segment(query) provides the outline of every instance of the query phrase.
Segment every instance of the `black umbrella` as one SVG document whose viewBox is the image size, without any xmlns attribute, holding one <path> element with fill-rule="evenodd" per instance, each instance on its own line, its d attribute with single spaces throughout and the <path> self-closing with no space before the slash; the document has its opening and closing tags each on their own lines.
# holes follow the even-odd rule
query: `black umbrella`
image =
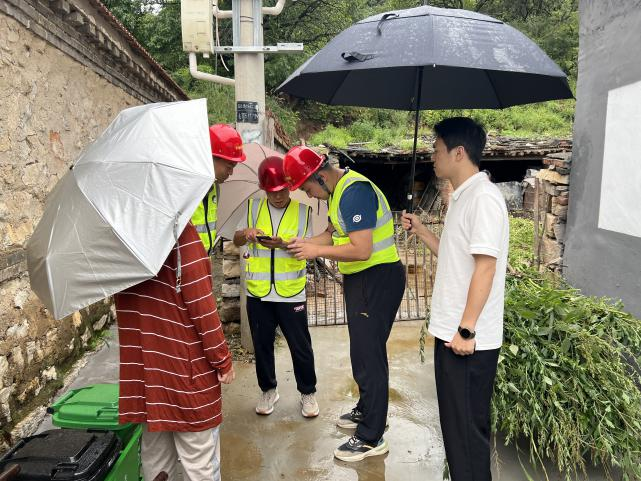
<svg viewBox="0 0 641 481">
<path fill-rule="evenodd" d="M 344 30 L 294 72 L 278 89 L 293 96 L 315 100 L 332 105 L 348 105 L 416 111 L 413 154 L 408 197 L 408 211 L 412 209 L 412 186 L 415 170 L 419 115 L 421 109 L 498 108 L 549 100 L 572 98 L 566 75 L 534 42 L 517 30 L 494 18 L 471 11 L 424 6 L 411 9 L 389 12 L 369 17 Z"/>
</svg>

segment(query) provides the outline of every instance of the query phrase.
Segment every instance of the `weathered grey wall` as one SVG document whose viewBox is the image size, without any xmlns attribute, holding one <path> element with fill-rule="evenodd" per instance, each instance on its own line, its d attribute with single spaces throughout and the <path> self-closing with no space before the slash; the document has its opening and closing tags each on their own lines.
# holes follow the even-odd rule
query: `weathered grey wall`
<svg viewBox="0 0 641 481">
<path fill-rule="evenodd" d="M 45 198 L 57 181 L 67 170 L 82 148 L 98 136 L 121 109 L 141 102 L 43 40 L 12 18 L 0 12 L 0 429 L 17 420 L 17 415 L 26 410 L 58 375 L 56 371 L 87 342 L 95 324 L 98 328 L 107 321 L 109 306 L 102 303 L 59 322 L 52 319 L 30 288 L 25 266 L 23 248 L 43 212 Z"/>
<path fill-rule="evenodd" d="M 580 5 L 580 37 L 579 70 L 574 133 L 573 162 L 570 185 L 570 205 L 568 218 L 564 273 L 571 284 L 592 295 L 605 295 L 622 299 L 628 310 L 641 317 L 641 238 L 617 233 L 598 228 L 598 221 L 604 149 L 604 140 L 608 91 L 641 80 L 641 0 L 581 0 Z M 626 206 L 630 209 L 641 209 L 641 185 L 636 185 L 639 191 L 638 204 Z M 634 156 L 641 162 L 641 152 L 629 152 Z M 641 124 L 637 128 L 641 134 Z"/>
</svg>

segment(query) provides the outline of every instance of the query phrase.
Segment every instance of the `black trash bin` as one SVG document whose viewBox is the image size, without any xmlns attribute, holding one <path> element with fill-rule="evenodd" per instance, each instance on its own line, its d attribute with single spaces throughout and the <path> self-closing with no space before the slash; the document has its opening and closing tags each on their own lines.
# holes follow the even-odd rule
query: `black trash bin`
<svg viewBox="0 0 641 481">
<path fill-rule="evenodd" d="M 50 430 L 37 435 L 22 439 L 7 453 L 0 460 L 0 473 L 14 464 L 18 464 L 21 472 L 11 481 L 102 481 L 107 475 L 118 458 L 121 450 L 121 442 L 114 432 L 103 432 L 65 429 L 66 430 Z"/>
</svg>

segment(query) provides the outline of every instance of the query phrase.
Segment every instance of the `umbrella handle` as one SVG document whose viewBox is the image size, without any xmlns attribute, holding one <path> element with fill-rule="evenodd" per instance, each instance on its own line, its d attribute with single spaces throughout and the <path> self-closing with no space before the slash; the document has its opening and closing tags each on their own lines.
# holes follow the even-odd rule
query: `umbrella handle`
<svg viewBox="0 0 641 481">
<path fill-rule="evenodd" d="M 419 67 L 417 70 L 416 89 L 415 121 L 414 138 L 409 184 L 407 198 L 408 203 L 406 209 L 408 213 L 413 213 L 413 192 L 415 172 L 417 151 L 418 132 L 420 112 L 421 97 L 423 77 L 423 68 Z"/>
<path fill-rule="evenodd" d="M 175 290 L 177 293 L 181 292 L 181 258 L 178 231 L 178 226 L 179 218 L 182 212 L 177 212 L 174 218 L 174 222 L 173 231 L 176 244 L 177 259 L 176 278 L 176 283 Z"/>
</svg>

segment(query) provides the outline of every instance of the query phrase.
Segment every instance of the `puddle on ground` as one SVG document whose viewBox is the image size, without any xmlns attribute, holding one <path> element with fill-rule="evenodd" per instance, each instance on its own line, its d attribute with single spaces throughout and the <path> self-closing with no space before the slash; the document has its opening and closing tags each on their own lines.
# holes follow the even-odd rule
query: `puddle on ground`
<svg viewBox="0 0 641 481">
<path fill-rule="evenodd" d="M 415 338 L 392 339 L 388 341 L 387 346 L 388 357 L 391 361 L 393 356 L 401 354 L 415 354 L 418 360 L 419 358 L 419 344 L 420 334 L 418 331 Z M 426 347 L 430 345 L 433 341 L 431 337 L 426 340 Z"/>
<path fill-rule="evenodd" d="M 258 448 L 244 436 L 231 433 L 222 433 L 221 438 L 221 459 L 222 471 L 228 473 L 234 473 L 234 479 L 257 479 L 262 469 L 262 456 Z"/>
</svg>

